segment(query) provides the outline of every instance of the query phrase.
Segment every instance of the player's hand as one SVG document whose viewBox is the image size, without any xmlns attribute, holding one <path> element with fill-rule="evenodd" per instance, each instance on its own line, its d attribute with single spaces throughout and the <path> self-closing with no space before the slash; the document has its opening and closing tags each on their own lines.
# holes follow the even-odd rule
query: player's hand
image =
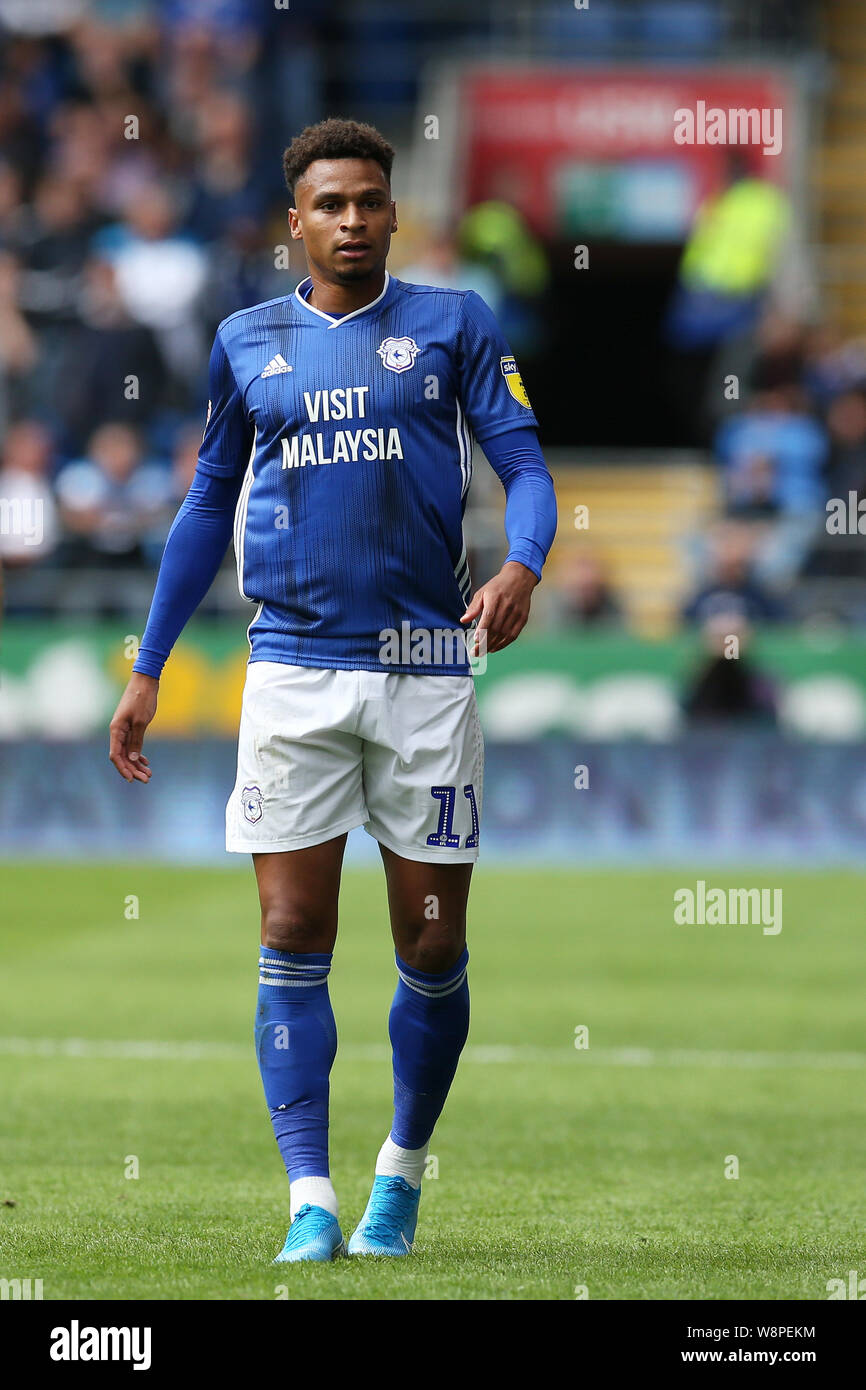
<svg viewBox="0 0 866 1390">
<path fill-rule="evenodd" d="M 110 760 L 124 779 L 129 782 L 136 780 L 147 783 L 152 775 L 148 760 L 141 752 L 144 732 L 156 713 L 159 679 L 140 673 L 133 673 L 110 724 Z"/>
<path fill-rule="evenodd" d="M 466 625 L 477 619 L 477 624 L 469 644 L 471 655 L 480 655 L 483 649 L 480 644 L 486 640 L 486 649 L 488 653 L 503 649 L 515 640 L 528 620 L 532 590 L 538 582 L 536 575 L 518 561 L 505 562 L 498 575 L 479 588 L 471 600 L 460 622 Z M 483 639 L 478 636 L 483 630 L 487 636 Z"/>
</svg>

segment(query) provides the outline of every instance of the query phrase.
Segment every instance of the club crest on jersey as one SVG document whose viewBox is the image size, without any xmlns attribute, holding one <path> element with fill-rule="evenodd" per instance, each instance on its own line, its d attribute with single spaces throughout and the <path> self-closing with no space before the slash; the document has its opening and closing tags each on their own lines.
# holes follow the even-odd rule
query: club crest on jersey
<svg viewBox="0 0 866 1390">
<path fill-rule="evenodd" d="M 411 368 L 420 349 L 411 337 L 385 338 L 376 350 L 385 368 L 399 374 Z"/>
<path fill-rule="evenodd" d="M 500 359 L 501 370 L 510 394 L 520 404 L 527 409 L 531 409 L 530 402 L 514 357 L 509 355 Z"/>
<path fill-rule="evenodd" d="M 263 810 L 263 794 L 257 786 L 244 786 L 242 793 L 243 816 L 249 823 L 255 823 L 262 818 Z"/>
</svg>

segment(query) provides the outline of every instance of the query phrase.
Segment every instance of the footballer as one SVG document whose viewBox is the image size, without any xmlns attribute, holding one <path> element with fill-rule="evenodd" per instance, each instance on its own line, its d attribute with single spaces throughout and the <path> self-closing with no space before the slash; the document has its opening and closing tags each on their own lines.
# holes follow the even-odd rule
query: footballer
<svg viewBox="0 0 866 1390">
<path fill-rule="evenodd" d="M 331 118 L 301 132 L 284 154 L 291 238 L 303 242 L 308 274 L 292 294 L 233 313 L 219 325 L 210 358 L 208 411 L 195 477 L 169 532 L 138 657 L 111 724 L 110 759 L 126 781 L 149 782 L 152 773 L 141 743 L 157 708 L 159 678 L 173 645 L 210 586 L 233 536 L 240 592 L 253 605 L 235 784 L 226 807 L 226 849 L 252 855 L 262 909 L 255 1039 L 265 1098 L 290 1186 L 290 1225 L 278 1262 L 374 1255 L 402 1257 L 412 1250 L 427 1150 L 469 1031 L 466 912 L 472 869 L 479 852 L 484 754 L 470 659 L 505 648 L 522 632 L 557 522 L 553 484 L 539 447 L 536 422 L 515 362 L 491 312 L 476 292 L 402 283 L 385 269 L 397 218 L 390 182 L 394 150 L 373 126 Z M 393 1118 L 376 1160 L 371 1196 L 346 1246 L 328 1164 L 329 1077 L 338 1041 L 327 985 L 337 933 L 339 884 L 347 833 L 360 825 L 378 841 L 385 873 L 398 981 L 388 1020 L 393 1059 Z M 471 477 L 473 437 L 480 442 L 506 493 L 507 557 L 500 571 L 472 594 L 462 524 Z"/>
</svg>

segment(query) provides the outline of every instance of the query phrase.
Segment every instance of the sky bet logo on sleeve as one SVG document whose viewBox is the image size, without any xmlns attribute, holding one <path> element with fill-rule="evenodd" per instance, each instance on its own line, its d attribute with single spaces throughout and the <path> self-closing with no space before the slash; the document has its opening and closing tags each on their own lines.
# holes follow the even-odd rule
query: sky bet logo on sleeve
<svg viewBox="0 0 866 1390">
<path fill-rule="evenodd" d="M 530 402 L 514 357 L 509 355 L 500 359 L 501 370 L 510 393 L 515 400 L 527 409 L 531 409 Z"/>
</svg>

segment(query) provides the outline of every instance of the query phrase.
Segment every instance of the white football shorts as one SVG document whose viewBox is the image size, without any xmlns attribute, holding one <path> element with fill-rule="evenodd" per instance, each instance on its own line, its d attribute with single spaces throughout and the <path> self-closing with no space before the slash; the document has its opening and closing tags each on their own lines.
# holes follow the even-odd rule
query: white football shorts
<svg viewBox="0 0 866 1390">
<path fill-rule="evenodd" d="M 234 852 L 281 852 L 314 846 L 361 825 L 376 840 L 404 858 L 426 862 L 471 863 L 477 859 L 483 778 L 483 742 L 472 676 L 382 673 L 362 670 L 322 669 L 263 661 L 248 664 L 240 721 L 237 780 L 226 807 L 226 848 Z"/>
</svg>

